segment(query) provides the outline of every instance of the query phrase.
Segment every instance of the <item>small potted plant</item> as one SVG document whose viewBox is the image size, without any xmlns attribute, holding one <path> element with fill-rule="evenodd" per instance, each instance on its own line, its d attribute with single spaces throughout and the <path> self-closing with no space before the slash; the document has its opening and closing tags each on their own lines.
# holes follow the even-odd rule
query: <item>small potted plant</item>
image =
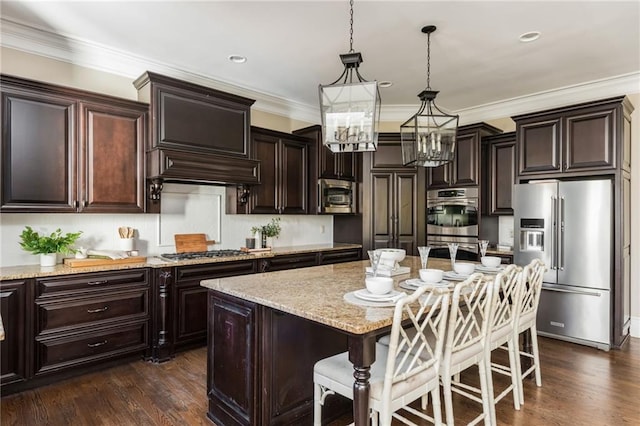
<svg viewBox="0 0 640 426">
<path fill-rule="evenodd" d="M 251 235 L 253 235 L 249 238 L 246 238 L 246 248 L 250 249 L 254 249 L 255 247 L 256 238 L 256 234 L 260 232 L 262 228 L 258 226 L 253 226 L 251 229 Z"/>
<path fill-rule="evenodd" d="M 280 222 L 281 218 L 277 217 L 271 220 L 271 222 L 266 225 L 262 226 L 261 230 L 262 242 L 262 247 L 264 248 L 271 247 L 272 243 L 272 238 L 276 238 L 280 235 L 281 229 Z"/>
<path fill-rule="evenodd" d="M 71 247 L 81 235 L 82 231 L 75 233 L 68 233 L 63 236 L 60 227 L 48 236 L 40 234 L 27 225 L 20 235 L 21 240 L 20 245 L 22 249 L 33 254 L 40 254 L 40 266 L 54 266 L 57 262 L 57 253 L 67 254 L 76 252 Z"/>
</svg>

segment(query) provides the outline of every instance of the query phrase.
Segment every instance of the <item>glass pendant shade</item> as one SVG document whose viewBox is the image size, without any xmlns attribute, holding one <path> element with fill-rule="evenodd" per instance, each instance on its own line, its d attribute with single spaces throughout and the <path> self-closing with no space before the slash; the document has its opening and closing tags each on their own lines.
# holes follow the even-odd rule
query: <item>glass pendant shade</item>
<svg viewBox="0 0 640 426">
<path fill-rule="evenodd" d="M 323 143 L 333 152 L 375 151 L 378 143 L 378 128 L 381 105 L 377 81 L 362 81 L 354 83 L 323 85 L 319 86 L 320 103 L 323 132 Z"/>
<path fill-rule="evenodd" d="M 453 161 L 455 154 L 455 148 L 459 116 L 447 114 L 438 109 L 433 101 L 438 91 L 425 90 L 419 96 L 422 101 L 421 107 L 417 113 L 400 126 L 403 165 L 408 166 L 436 167 Z"/>
</svg>

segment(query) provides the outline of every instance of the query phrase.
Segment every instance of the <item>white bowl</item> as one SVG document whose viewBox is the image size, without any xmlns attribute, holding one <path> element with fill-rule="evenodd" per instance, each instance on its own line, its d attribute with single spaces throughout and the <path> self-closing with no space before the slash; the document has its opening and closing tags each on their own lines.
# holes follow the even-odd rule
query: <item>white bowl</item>
<svg viewBox="0 0 640 426">
<path fill-rule="evenodd" d="M 493 268 L 497 268 L 501 263 L 501 259 L 500 257 L 492 256 L 483 256 L 485 257 L 481 257 L 481 262 L 483 266 Z"/>
<path fill-rule="evenodd" d="M 470 275 L 474 272 L 475 268 L 474 264 L 465 262 L 455 262 L 454 265 L 454 270 L 457 274 L 462 275 Z"/>
<path fill-rule="evenodd" d="M 406 251 L 404 249 L 385 248 L 381 249 L 375 250 L 381 253 L 381 260 L 384 260 L 396 262 L 400 262 L 405 259 L 406 255 Z"/>
<path fill-rule="evenodd" d="M 389 293 L 393 288 L 393 279 L 389 277 L 367 277 L 365 280 L 367 290 L 371 293 L 379 295 Z"/>
<path fill-rule="evenodd" d="M 420 269 L 419 272 L 420 278 L 423 282 L 430 283 L 439 283 L 443 278 L 443 270 L 437 269 Z"/>
</svg>

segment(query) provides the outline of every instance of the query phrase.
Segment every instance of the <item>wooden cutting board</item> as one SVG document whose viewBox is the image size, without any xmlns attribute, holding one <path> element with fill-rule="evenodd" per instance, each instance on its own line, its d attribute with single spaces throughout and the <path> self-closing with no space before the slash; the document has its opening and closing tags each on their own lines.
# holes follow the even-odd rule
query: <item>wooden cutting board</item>
<svg viewBox="0 0 640 426">
<path fill-rule="evenodd" d="M 90 267 L 94 266 L 117 265 L 135 263 L 146 263 L 147 258 L 143 256 L 133 256 L 128 258 L 118 259 L 87 258 L 84 259 L 66 258 L 62 262 L 67 266 L 72 267 Z"/>
<path fill-rule="evenodd" d="M 212 240 L 207 240 L 205 234 L 175 234 L 174 237 L 176 248 L 177 253 L 208 251 L 208 245 L 212 245 L 216 242 Z"/>
</svg>

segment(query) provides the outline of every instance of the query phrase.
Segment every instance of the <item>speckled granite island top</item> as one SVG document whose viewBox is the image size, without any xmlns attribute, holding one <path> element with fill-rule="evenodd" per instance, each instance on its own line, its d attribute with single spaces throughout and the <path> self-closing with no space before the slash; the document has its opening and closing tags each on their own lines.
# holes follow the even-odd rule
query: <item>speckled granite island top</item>
<svg viewBox="0 0 640 426">
<path fill-rule="evenodd" d="M 344 294 L 365 287 L 365 269 L 369 264 L 369 260 L 319 266 L 225 278 L 205 280 L 200 283 L 204 287 L 327 325 L 353 334 L 364 334 L 391 324 L 393 308 L 371 308 L 353 305 L 343 300 Z M 410 273 L 393 277 L 395 290 L 405 291 L 397 286 L 403 281 L 410 278 L 417 278 L 420 267 L 420 257 L 408 256 L 399 264 L 412 268 Z M 435 259 L 429 258 L 427 267 L 450 270 L 451 266 L 449 259 Z"/>
<path fill-rule="evenodd" d="M 209 263 L 227 262 L 240 260 L 255 259 L 285 255 L 313 252 L 342 250 L 362 247 L 357 244 L 334 243 L 293 246 L 274 247 L 271 251 L 258 252 L 245 255 L 214 258 L 208 258 L 174 261 L 168 261 L 150 255 L 145 263 L 140 263 L 86 267 L 71 267 L 61 264 L 51 267 L 42 267 L 38 265 L 23 265 L 4 267 L 0 268 L 0 280 L 24 279 L 73 274 L 119 270 L 148 267 L 159 268 Z"/>
</svg>

